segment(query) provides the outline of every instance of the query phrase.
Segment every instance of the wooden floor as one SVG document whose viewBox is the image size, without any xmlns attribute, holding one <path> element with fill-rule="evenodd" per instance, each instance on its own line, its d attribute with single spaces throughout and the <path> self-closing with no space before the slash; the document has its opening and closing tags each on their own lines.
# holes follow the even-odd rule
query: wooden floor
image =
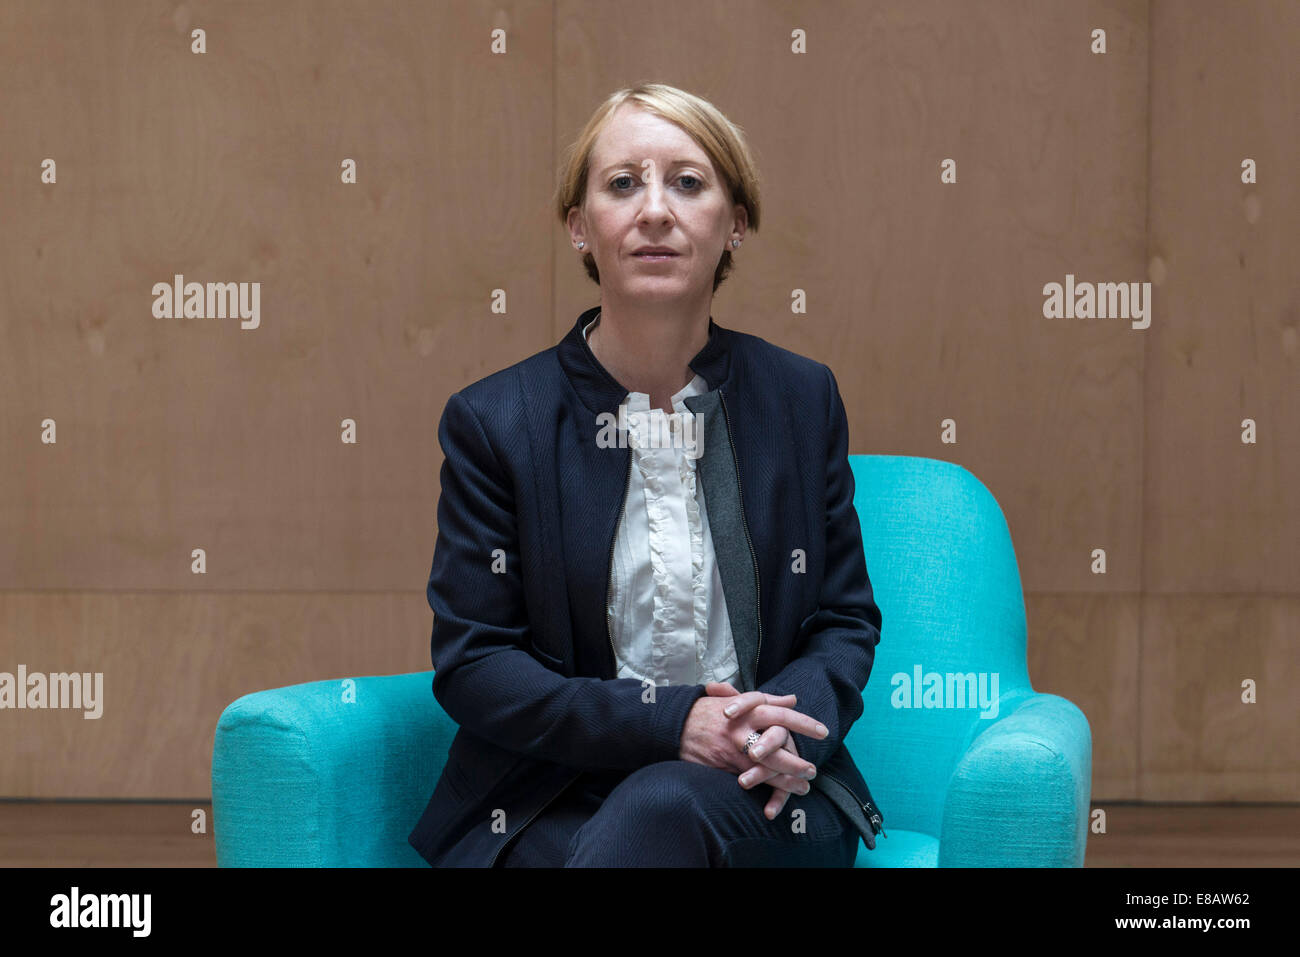
<svg viewBox="0 0 1300 957">
<path fill-rule="evenodd" d="M 209 802 L 88 802 L 0 800 L 0 866 L 34 867 L 53 866 L 195 867 L 216 866 Z M 1300 805 L 1136 805 L 1106 804 L 1108 834 L 1090 834 L 1086 858 L 1087 867 L 1300 867 Z M 192 813 L 199 808 L 205 813 L 206 833 L 192 833 Z"/>
</svg>

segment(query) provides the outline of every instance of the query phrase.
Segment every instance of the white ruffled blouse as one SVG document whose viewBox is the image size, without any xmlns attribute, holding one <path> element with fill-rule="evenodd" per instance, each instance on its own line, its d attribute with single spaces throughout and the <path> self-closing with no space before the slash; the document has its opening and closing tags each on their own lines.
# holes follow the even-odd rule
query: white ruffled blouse
<svg viewBox="0 0 1300 957">
<path fill-rule="evenodd" d="M 682 415 L 691 416 L 683 399 L 709 390 L 706 381 L 698 375 L 671 398 L 674 416 L 650 407 L 648 393 L 630 392 L 622 404 L 618 422 L 625 423 L 633 460 L 624 508 L 616 536 L 607 607 L 619 678 L 651 679 L 657 685 L 704 684 L 713 681 L 738 682 L 739 668 L 707 516 L 703 487 L 697 484 L 696 463 L 682 441 L 663 442 L 662 437 L 680 435 Z M 599 314 L 583 330 L 584 339 L 599 320 Z"/>
</svg>

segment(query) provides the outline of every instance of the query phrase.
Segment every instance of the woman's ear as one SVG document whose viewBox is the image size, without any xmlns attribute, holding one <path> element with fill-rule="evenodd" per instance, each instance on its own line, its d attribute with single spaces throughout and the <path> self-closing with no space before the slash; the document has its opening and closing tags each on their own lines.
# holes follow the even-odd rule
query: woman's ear
<svg viewBox="0 0 1300 957">
<path fill-rule="evenodd" d="M 567 224 L 570 234 L 571 240 L 571 244 L 577 248 L 581 242 L 583 244 L 581 248 L 585 248 L 585 223 L 579 207 L 575 207 L 569 210 L 567 218 Z"/>
</svg>

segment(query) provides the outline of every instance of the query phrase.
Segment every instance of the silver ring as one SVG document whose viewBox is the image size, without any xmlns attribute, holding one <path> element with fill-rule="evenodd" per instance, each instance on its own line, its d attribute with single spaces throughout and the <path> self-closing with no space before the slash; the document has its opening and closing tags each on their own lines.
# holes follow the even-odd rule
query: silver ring
<svg viewBox="0 0 1300 957">
<path fill-rule="evenodd" d="M 761 737 L 761 735 L 757 732 L 751 731 L 748 736 L 745 744 L 742 748 L 742 753 L 746 755 L 751 747 L 757 744 Z"/>
</svg>

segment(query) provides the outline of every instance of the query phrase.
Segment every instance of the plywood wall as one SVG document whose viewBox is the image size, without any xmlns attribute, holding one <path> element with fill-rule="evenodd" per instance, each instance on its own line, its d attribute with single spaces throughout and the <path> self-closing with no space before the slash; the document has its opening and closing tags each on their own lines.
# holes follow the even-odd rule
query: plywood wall
<svg viewBox="0 0 1300 957">
<path fill-rule="evenodd" d="M 598 297 L 550 208 L 558 155 L 605 94 L 644 79 L 668 82 L 709 97 L 750 135 L 764 176 L 764 216 L 714 303 L 715 319 L 832 365 L 849 409 L 852 451 L 958 461 L 980 478 L 1003 505 L 1019 556 L 1028 609 L 1030 673 L 1036 687 L 1078 702 L 1094 730 L 1094 800 L 1295 800 L 1300 791 L 1295 638 L 1300 620 L 1297 389 L 1300 360 L 1295 177 L 1299 8 L 1289 2 L 667 2 L 367 3 L 84 3 L 19 1 L 0 9 L 0 671 L 103 671 L 107 709 L 93 722 L 74 712 L 0 711 L 0 797 L 207 797 L 213 728 L 224 705 L 250 691 L 309 680 L 428 669 L 431 616 L 424 593 L 436 529 L 439 415 L 451 391 L 553 344 Z M 1152 324 L 1043 318 L 1043 285 L 1070 275 L 1089 282 L 1153 282 Z M 260 321 L 154 318 L 152 287 L 178 274 L 199 282 L 261 282 Z M 1258 184 L 1240 182 L 1244 157 L 1258 162 Z M 1258 682 L 1258 704 L 1241 704 L 1242 680 Z M 957 160 L 957 183 L 939 182 L 943 159 Z M 1244 418 L 1257 422 L 1258 442 L 1242 444 Z M 807 293 L 807 313 L 791 312 L 793 289 Z M 191 52 L 193 29 L 206 31 L 206 53 Z M 1106 30 L 1106 53 L 1092 53 L 1094 29 Z M 495 289 L 507 293 L 506 314 L 491 311 Z M 56 161 L 57 182 L 41 182 L 46 158 Z M 358 182 L 339 181 L 349 158 Z"/>
</svg>

